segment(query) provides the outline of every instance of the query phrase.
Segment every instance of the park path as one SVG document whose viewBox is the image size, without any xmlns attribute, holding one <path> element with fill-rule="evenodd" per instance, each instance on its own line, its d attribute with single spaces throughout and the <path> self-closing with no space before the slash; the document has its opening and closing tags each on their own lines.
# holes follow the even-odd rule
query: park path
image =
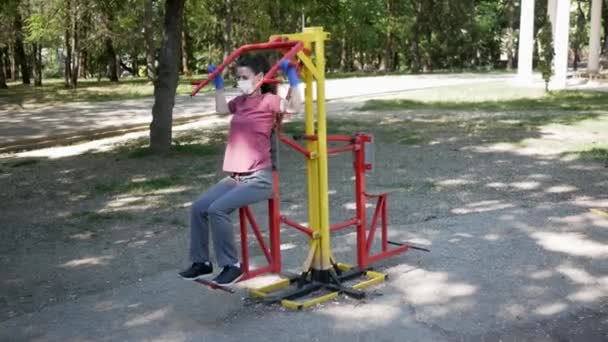
<svg viewBox="0 0 608 342">
<path fill-rule="evenodd" d="M 30 146 L 47 146 L 61 143 L 75 137 L 83 136 L 88 138 L 109 133 L 118 133 L 146 129 L 151 120 L 152 98 L 143 99 L 87 103 L 73 103 L 57 106 L 20 110 L 0 111 L 0 152 L 12 150 L 20 146 L 26 149 Z M 508 74 L 447 74 L 443 75 L 416 75 L 350 78 L 327 80 L 327 89 L 328 111 L 342 110 L 345 106 L 356 104 L 364 99 L 386 96 L 392 93 L 438 87 L 503 81 L 512 77 Z M 212 114 L 214 109 L 214 101 L 211 93 L 193 97 L 187 96 L 176 96 L 174 118 L 178 124 L 200 119 Z M 236 92 L 230 90 L 229 95 L 234 96 Z"/>
</svg>

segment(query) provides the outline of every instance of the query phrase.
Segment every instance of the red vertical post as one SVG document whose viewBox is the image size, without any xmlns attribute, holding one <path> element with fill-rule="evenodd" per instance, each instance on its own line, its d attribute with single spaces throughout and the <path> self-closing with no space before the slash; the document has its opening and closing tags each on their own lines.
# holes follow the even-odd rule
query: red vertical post
<svg viewBox="0 0 608 342">
<path fill-rule="evenodd" d="M 280 215 L 279 180 L 279 174 L 277 170 L 273 170 L 273 197 L 269 201 L 269 234 L 271 254 L 271 272 L 280 273 L 281 269 L 280 235 L 280 226 L 281 222 Z"/>
<path fill-rule="evenodd" d="M 356 216 L 359 221 L 356 228 L 357 230 L 357 263 L 359 268 L 363 269 L 367 267 L 366 233 L 366 210 L 365 206 L 366 202 L 365 187 L 364 149 L 361 137 L 358 133 L 355 137 L 354 161 L 355 181 L 356 212 Z"/>
<path fill-rule="evenodd" d="M 240 225 L 241 241 L 242 266 L 242 269 L 246 277 L 249 272 L 249 259 L 248 248 L 247 231 L 246 208 L 239 208 Z"/>
<path fill-rule="evenodd" d="M 388 250 L 388 238 L 387 233 L 388 235 L 387 223 L 388 225 L 387 216 L 387 209 L 388 203 L 386 194 L 385 193 L 382 197 L 383 201 L 382 202 L 382 212 L 381 210 L 382 216 L 382 250 L 383 252 Z"/>
</svg>

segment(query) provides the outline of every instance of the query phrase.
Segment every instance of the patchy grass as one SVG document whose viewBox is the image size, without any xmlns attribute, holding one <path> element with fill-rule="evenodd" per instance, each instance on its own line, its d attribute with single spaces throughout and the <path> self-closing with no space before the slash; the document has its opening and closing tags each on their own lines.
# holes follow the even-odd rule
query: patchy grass
<svg viewBox="0 0 608 342">
<path fill-rule="evenodd" d="M 150 217 L 149 222 L 152 224 L 156 224 L 160 225 L 167 224 L 176 227 L 185 228 L 183 227 L 188 227 L 187 223 L 183 220 L 176 217 L 167 218 L 163 216 L 155 216 L 151 218 Z"/>
<path fill-rule="evenodd" d="M 404 145 L 417 145 L 422 144 L 427 142 L 428 140 L 416 134 L 409 134 L 399 139 L 399 143 L 403 144 Z"/>
<path fill-rule="evenodd" d="M 40 162 L 40 160 L 38 159 L 23 159 L 10 164 L 8 165 L 13 168 L 14 168 L 26 166 L 36 164 Z"/>
<path fill-rule="evenodd" d="M 357 71 L 343 72 L 335 71 L 326 73 L 326 78 L 329 79 L 348 78 L 359 77 L 375 77 L 395 75 L 398 76 L 433 75 L 450 74 L 470 73 L 479 74 L 509 74 L 513 72 L 497 69 L 489 71 L 485 68 L 482 69 L 477 69 L 473 70 L 465 69 L 441 70 L 437 70 L 433 72 L 427 72 L 414 74 L 409 71 L 389 71 L 391 72 L 377 70 L 369 71 Z"/>
<path fill-rule="evenodd" d="M 358 132 L 364 132 L 370 129 L 370 122 L 352 119 L 353 120 L 345 119 L 329 119 L 327 122 L 327 134 L 342 134 L 349 135 Z M 295 121 L 291 122 L 285 123 L 282 126 L 282 133 L 289 135 L 295 135 L 304 134 L 305 130 L 305 126 L 303 121 Z"/>
<path fill-rule="evenodd" d="M 77 212 L 72 214 L 71 217 L 72 219 L 81 220 L 85 220 L 91 223 L 99 222 L 103 222 L 113 220 L 131 220 L 135 217 L 130 213 L 121 211 L 107 212 L 81 211 L 83 212 Z"/>
<path fill-rule="evenodd" d="M 168 156 L 188 155 L 191 156 L 212 156 L 220 154 L 222 152 L 222 148 L 220 145 L 212 144 L 199 144 L 193 143 L 191 144 L 176 144 L 172 146 L 171 150 L 168 154 Z M 154 155 L 148 145 L 143 147 L 138 147 L 128 152 L 127 157 L 136 159 L 139 158 L 143 158 Z"/>
<path fill-rule="evenodd" d="M 369 100 L 359 109 L 363 111 L 378 111 L 401 110 L 423 109 L 444 110 L 475 111 L 496 112 L 533 111 L 548 110 L 571 111 L 585 111 L 606 110 L 608 107 L 608 96 L 605 92 L 589 91 L 561 91 L 550 93 L 540 98 L 525 98 L 502 100 L 472 101 L 426 101 L 407 99 L 373 100 Z"/>
<path fill-rule="evenodd" d="M 202 157 L 220 155 L 223 150 L 225 138 L 225 133 L 221 132 L 202 132 L 199 134 L 190 134 L 184 135 L 174 138 L 173 144 L 169 153 L 165 154 L 164 157 L 184 156 L 197 156 Z M 141 138 L 127 142 L 116 147 L 114 150 L 120 154 L 125 155 L 129 158 L 136 159 L 156 156 L 149 148 L 149 138 Z"/>
<path fill-rule="evenodd" d="M 94 186 L 95 191 L 102 193 L 146 193 L 158 190 L 160 190 L 176 186 L 181 184 L 185 181 L 179 176 L 173 175 L 171 176 L 161 177 L 143 180 L 132 180 L 126 183 L 115 182 L 105 183 L 99 183 Z"/>
<path fill-rule="evenodd" d="M 66 88 L 62 79 L 43 80 L 43 87 L 36 87 L 20 84 L 10 85 L 8 89 L 0 89 L 0 109 L 14 109 L 28 105 L 45 106 L 56 105 L 73 102 L 94 102 L 143 98 L 153 96 L 154 86 L 145 78 L 122 78 L 117 84 L 105 80 L 99 81 L 92 79 L 80 80 L 76 89 Z M 177 94 L 182 95 L 190 94 L 192 89 L 191 80 L 201 80 L 203 76 L 181 77 L 177 89 Z M 201 91 L 209 91 L 213 87 L 207 87 Z"/>
<path fill-rule="evenodd" d="M 583 160 L 598 162 L 602 163 L 608 166 L 608 145 L 599 145 L 601 146 L 596 146 L 574 151 L 565 152 L 564 155 L 574 156 L 578 159 Z"/>
</svg>

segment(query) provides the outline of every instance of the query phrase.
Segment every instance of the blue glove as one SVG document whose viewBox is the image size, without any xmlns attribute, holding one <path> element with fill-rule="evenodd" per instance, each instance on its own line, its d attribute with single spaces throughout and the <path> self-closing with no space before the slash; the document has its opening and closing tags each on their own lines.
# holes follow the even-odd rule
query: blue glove
<svg viewBox="0 0 608 342">
<path fill-rule="evenodd" d="M 214 84 L 216 89 L 223 89 L 224 87 L 224 81 L 220 72 L 213 80 Z M 208 73 L 210 74 L 216 70 L 217 68 L 214 64 L 210 64 L 208 67 Z"/>
<path fill-rule="evenodd" d="M 280 64 L 281 69 L 283 73 L 287 75 L 289 82 L 290 86 L 294 87 L 298 85 L 300 82 L 299 78 L 297 74 L 297 70 L 294 66 L 290 64 L 289 60 L 283 60 Z"/>
</svg>

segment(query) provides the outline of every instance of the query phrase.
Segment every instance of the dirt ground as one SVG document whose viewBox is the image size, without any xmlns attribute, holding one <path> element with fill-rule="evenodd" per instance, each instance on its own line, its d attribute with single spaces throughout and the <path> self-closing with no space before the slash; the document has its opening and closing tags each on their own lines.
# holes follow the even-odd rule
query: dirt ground
<svg viewBox="0 0 608 342">
<path fill-rule="evenodd" d="M 370 132 L 377 138 L 376 167 L 368 178 L 370 188 L 392 190 L 389 205 L 391 228 L 395 236 L 433 249 L 432 256 L 412 252 L 382 265 L 394 278 L 377 290 L 414 311 L 397 312 L 424 323 L 442 339 L 486 340 L 540 338 L 601 340 L 608 337 L 605 301 L 608 296 L 608 219 L 588 211 L 595 207 L 608 207 L 607 165 L 582 153 L 608 142 L 608 108 L 581 113 L 565 110 L 514 112 L 413 109 L 366 112 L 353 109 L 331 117 L 330 130 L 337 133 Z M 3 278 L 0 282 L 0 320 L 7 328 L 11 321 L 62 305 L 75 305 L 85 298 L 139 283 L 156 275 L 176 272 L 187 264 L 189 207 L 192 200 L 221 176 L 222 143 L 226 127 L 222 122 L 177 133 L 180 146 L 170 157 L 147 156 L 141 139 L 115 145 L 112 149 L 52 159 L 6 155 L 0 160 L 0 209 L 1 213 L 0 262 Z M 281 147 L 282 207 L 283 213 L 301 222 L 306 221 L 304 160 L 294 152 Z M 350 155 L 330 158 L 330 202 L 333 222 L 351 217 L 354 209 Z M 296 269 L 304 259 L 306 242 L 298 233 L 284 228 L 283 239 L 286 269 Z M 517 290 L 524 304 L 501 301 L 502 294 L 479 291 L 499 272 L 505 277 L 539 283 L 504 283 L 504 294 Z M 337 257 L 352 263 L 354 236 L 351 231 L 336 234 L 333 243 Z M 469 298 L 499 297 L 490 309 L 494 319 L 486 324 L 482 312 L 470 310 Z M 385 316 L 397 315 L 372 295 L 367 306 Z M 339 306 L 360 306 L 347 299 L 343 304 L 328 304 L 327 310 L 336 317 L 349 314 Z M 436 267 L 440 262 L 458 263 L 449 280 Z M 459 327 L 456 318 L 444 318 L 446 309 L 453 315 L 466 312 L 469 328 Z M 583 336 L 563 327 L 576 323 L 578 317 L 591 317 L 575 327 L 585 330 Z M 298 118 L 284 127 L 287 134 L 301 130 Z M 485 276 L 467 275 L 464 269 L 485 269 Z M 543 289 L 557 293 L 566 303 L 544 295 Z M 261 311 L 274 318 L 279 309 L 267 307 Z M 263 218 L 264 205 L 256 205 L 256 213 Z M 500 292 L 500 283 L 485 289 Z M 239 317 L 249 317 L 246 307 Z"/>
</svg>

